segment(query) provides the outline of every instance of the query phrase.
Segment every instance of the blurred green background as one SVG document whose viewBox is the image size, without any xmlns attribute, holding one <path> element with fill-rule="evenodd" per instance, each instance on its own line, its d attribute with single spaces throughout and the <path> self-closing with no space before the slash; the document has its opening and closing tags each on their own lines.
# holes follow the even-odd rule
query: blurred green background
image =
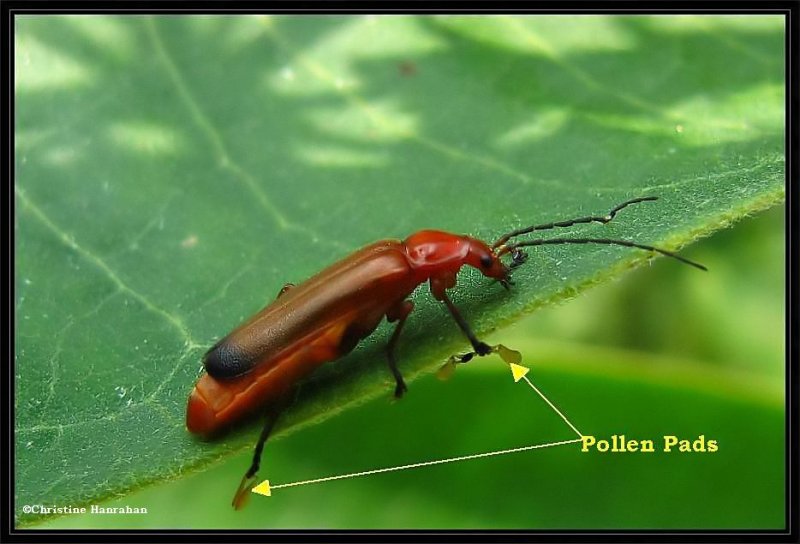
<svg viewBox="0 0 800 544">
<path fill-rule="evenodd" d="M 17 370 L 17 500 L 76 501 L 136 489 L 101 505 L 148 507 L 147 516 L 79 515 L 33 520 L 36 528 L 779 528 L 784 526 L 784 220 L 781 208 L 742 218 L 780 200 L 783 162 L 783 26 L 781 17 L 563 17 L 555 18 L 403 17 L 123 18 L 27 17 L 17 25 L 17 318 Z M 503 225 L 604 211 L 605 204 L 655 191 L 663 200 L 602 228 L 605 234 L 678 245 L 734 221 L 735 225 L 680 251 L 710 268 L 707 274 L 662 258 L 566 301 L 573 289 L 617 272 L 642 254 L 568 247 L 537 253 L 518 274 L 515 292 L 505 297 L 466 273 L 457 300 L 477 330 L 489 330 L 535 304 L 561 299 L 487 338 L 521 350 L 533 381 L 584 434 L 658 440 L 665 434 L 718 440 L 718 453 L 582 454 L 576 444 L 275 491 L 273 498 L 253 497 L 247 510 L 234 513 L 228 502 L 251 456 L 252 427 L 211 444 L 192 440 L 182 427 L 185 403 L 203 348 L 287 281 L 302 277 L 379 235 L 402 236 L 425 225 L 490 237 Z M 386 367 L 370 356 L 387 335 L 385 329 L 307 388 L 318 401 L 291 413 L 293 428 L 269 442 L 261 475 L 275 484 L 571 439 L 575 434 L 537 395 L 494 358 L 464 366 L 445 384 L 430 374 L 431 364 L 464 343 L 423 292 L 400 353 L 407 377 L 421 373 L 402 402 L 391 402 Z M 316 410 L 334 410 L 377 392 L 379 396 L 317 424 L 305 425 Z"/>
</svg>

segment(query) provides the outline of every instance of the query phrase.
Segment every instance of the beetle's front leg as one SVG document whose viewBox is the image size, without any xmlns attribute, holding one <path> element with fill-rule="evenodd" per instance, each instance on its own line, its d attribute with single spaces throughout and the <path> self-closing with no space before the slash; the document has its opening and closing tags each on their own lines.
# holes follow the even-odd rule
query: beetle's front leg
<svg viewBox="0 0 800 544">
<path fill-rule="evenodd" d="M 467 363 L 476 356 L 485 356 L 495 352 L 508 364 L 521 364 L 522 357 L 520 353 L 501 344 L 491 346 L 478 339 L 452 302 L 442 289 L 439 297 L 447 306 L 459 326 L 468 338 L 473 347 L 474 351 L 458 355 L 451 356 L 444 366 L 440 369 L 438 374 L 440 378 L 445 379 L 451 375 L 456 364 Z"/>
<path fill-rule="evenodd" d="M 403 394 L 407 391 L 407 387 L 397 365 L 395 354 L 395 348 L 405 321 L 414 308 L 413 302 L 409 300 L 405 300 L 398 303 L 391 307 L 386 315 L 388 322 L 399 321 L 387 345 L 387 354 L 390 369 L 396 382 L 396 386 L 394 394 L 395 398 L 401 398 Z"/>
<path fill-rule="evenodd" d="M 460 328 L 468 338 L 474 350 L 474 354 L 464 354 L 459 362 L 467 362 L 474 355 L 484 356 L 493 352 L 493 348 L 477 338 L 466 321 L 452 302 L 444 290 L 442 290 L 439 297 L 446 305 L 448 309 Z"/>
</svg>

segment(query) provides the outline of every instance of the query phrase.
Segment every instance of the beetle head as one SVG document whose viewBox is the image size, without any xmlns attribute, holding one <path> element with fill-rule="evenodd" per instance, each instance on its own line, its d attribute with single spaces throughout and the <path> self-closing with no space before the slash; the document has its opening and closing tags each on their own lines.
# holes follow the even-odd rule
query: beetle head
<svg viewBox="0 0 800 544">
<path fill-rule="evenodd" d="M 481 241 L 467 236 L 457 235 L 441 231 L 427 230 L 415 233 L 404 241 L 410 264 L 421 275 L 427 277 L 454 277 L 463 265 L 469 265 L 480 271 L 484 276 L 498 280 L 506 289 L 510 281 L 509 268 L 500 259 L 497 253 Z"/>
<path fill-rule="evenodd" d="M 465 263 L 479 270 L 485 276 L 498 280 L 506 286 L 510 278 L 508 268 L 492 250 L 483 242 L 474 238 L 465 237 L 466 242 L 468 243 L 469 249 L 464 259 Z"/>
</svg>

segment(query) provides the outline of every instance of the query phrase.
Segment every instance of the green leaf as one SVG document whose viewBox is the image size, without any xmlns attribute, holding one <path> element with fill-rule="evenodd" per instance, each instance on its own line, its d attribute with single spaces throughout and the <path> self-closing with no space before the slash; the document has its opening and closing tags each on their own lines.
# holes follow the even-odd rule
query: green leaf
<svg viewBox="0 0 800 544">
<path fill-rule="evenodd" d="M 566 444 L 476 459 L 274 490 L 270 498 L 255 496 L 243 512 L 229 508 L 229 495 L 251 458 L 248 451 L 211 470 L 143 490 L 103 504 L 108 507 L 147 507 L 148 515 L 78 515 L 49 520 L 42 529 L 109 528 L 279 529 L 500 528 L 544 529 L 653 528 L 777 529 L 783 526 L 784 453 L 781 387 L 759 390 L 760 380 L 644 353 L 535 341 L 503 331 L 501 339 L 521 349 L 533 364 L 529 377 L 583 433 L 603 439 L 622 434 L 629 440 L 653 439 L 659 451 L 643 454 L 581 453 L 581 444 Z M 524 382 L 515 384 L 507 368 L 489 360 L 460 368 L 449 384 L 433 379 L 418 380 L 403 403 L 391 404 L 379 398 L 318 426 L 291 435 L 268 447 L 268 476 L 273 485 L 420 462 L 570 440 L 576 435 Z M 664 453 L 661 446 L 664 435 L 718 441 L 718 452 Z"/>
<path fill-rule="evenodd" d="M 782 200 L 784 173 L 783 19 L 779 17 L 93 17 L 25 16 L 16 18 L 16 481 L 18 524 L 36 523 L 42 516 L 18 514 L 23 504 L 89 504 L 198 469 L 251 446 L 258 428 L 249 426 L 212 443 L 197 442 L 183 428 L 185 405 L 206 347 L 273 298 L 284 283 L 301 281 L 365 243 L 434 227 L 489 239 L 518 226 L 599 213 L 632 196 L 657 195 L 661 199 L 624 210 L 611 224 L 576 227 L 578 235 L 630 239 L 674 249 Z M 453 297 L 478 333 L 487 333 L 543 305 L 567 298 L 650 258 L 644 253 L 616 247 L 557 246 L 537 249 L 517 273 L 511 294 L 466 270 Z M 382 348 L 390 329 L 383 327 L 350 356 L 315 373 L 280 429 L 297 429 L 392 390 Z M 449 355 L 464 348 L 466 342 L 423 287 L 400 347 L 401 368 L 409 379 L 434 369 Z"/>
</svg>

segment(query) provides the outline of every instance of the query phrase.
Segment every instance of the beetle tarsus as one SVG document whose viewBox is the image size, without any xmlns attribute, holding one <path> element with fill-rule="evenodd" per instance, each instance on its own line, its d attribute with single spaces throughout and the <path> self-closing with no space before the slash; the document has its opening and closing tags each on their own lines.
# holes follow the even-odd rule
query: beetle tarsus
<svg viewBox="0 0 800 544">
<path fill-rule="evenodd" d="M 489 354 L 493 352 L 493 348 L 487 344 L 481 341 L 480 340 L 476 346 L 475 345 L 475 350 L 476 354 L 480 356 L 484 356 Z"/>
<path fill-rule="evenodd" d="M 478 348 L 481 351 L 472 351 L 457 355 L 451 356 L 448 362 L 456 364 L 462 364 L 470 362 L 474 357 L 478 356 L 482 357 L 491 354 L 495 352 L 495 348 L 479 341 Z"/>
<path fill-rule="evenodd" d="M 459 355 L 453 357 L 455 363 L 466 363 L 472 360 L 475 355 L 478 353 L 474 352 L 470 352 Z"/>
<path fill-rule="evenodd" d="M 402 377 L 398 372 L 395 376 L 396 381 L 396 385 L 394 393 L 394 398 L 400 399 L 408 389 Z"/>
<path fill-rule="evenodd" d="M 475 351 L 465 353 L 451 356 L 445 364 L 437 371 L 437 376 L 441 379 L 448 379 L 452 374 L 457 364 L 463 364 L 469 362 L 476 356 L 486 356 L 494 353 L 498 354 L 505 363 L 510 364 L 521 364 L 522 360 L 521 353 L 517 351 L 500 344 L 494 346 L 490 346 L 480 341 L 482 353 Z"/>
</svg>

